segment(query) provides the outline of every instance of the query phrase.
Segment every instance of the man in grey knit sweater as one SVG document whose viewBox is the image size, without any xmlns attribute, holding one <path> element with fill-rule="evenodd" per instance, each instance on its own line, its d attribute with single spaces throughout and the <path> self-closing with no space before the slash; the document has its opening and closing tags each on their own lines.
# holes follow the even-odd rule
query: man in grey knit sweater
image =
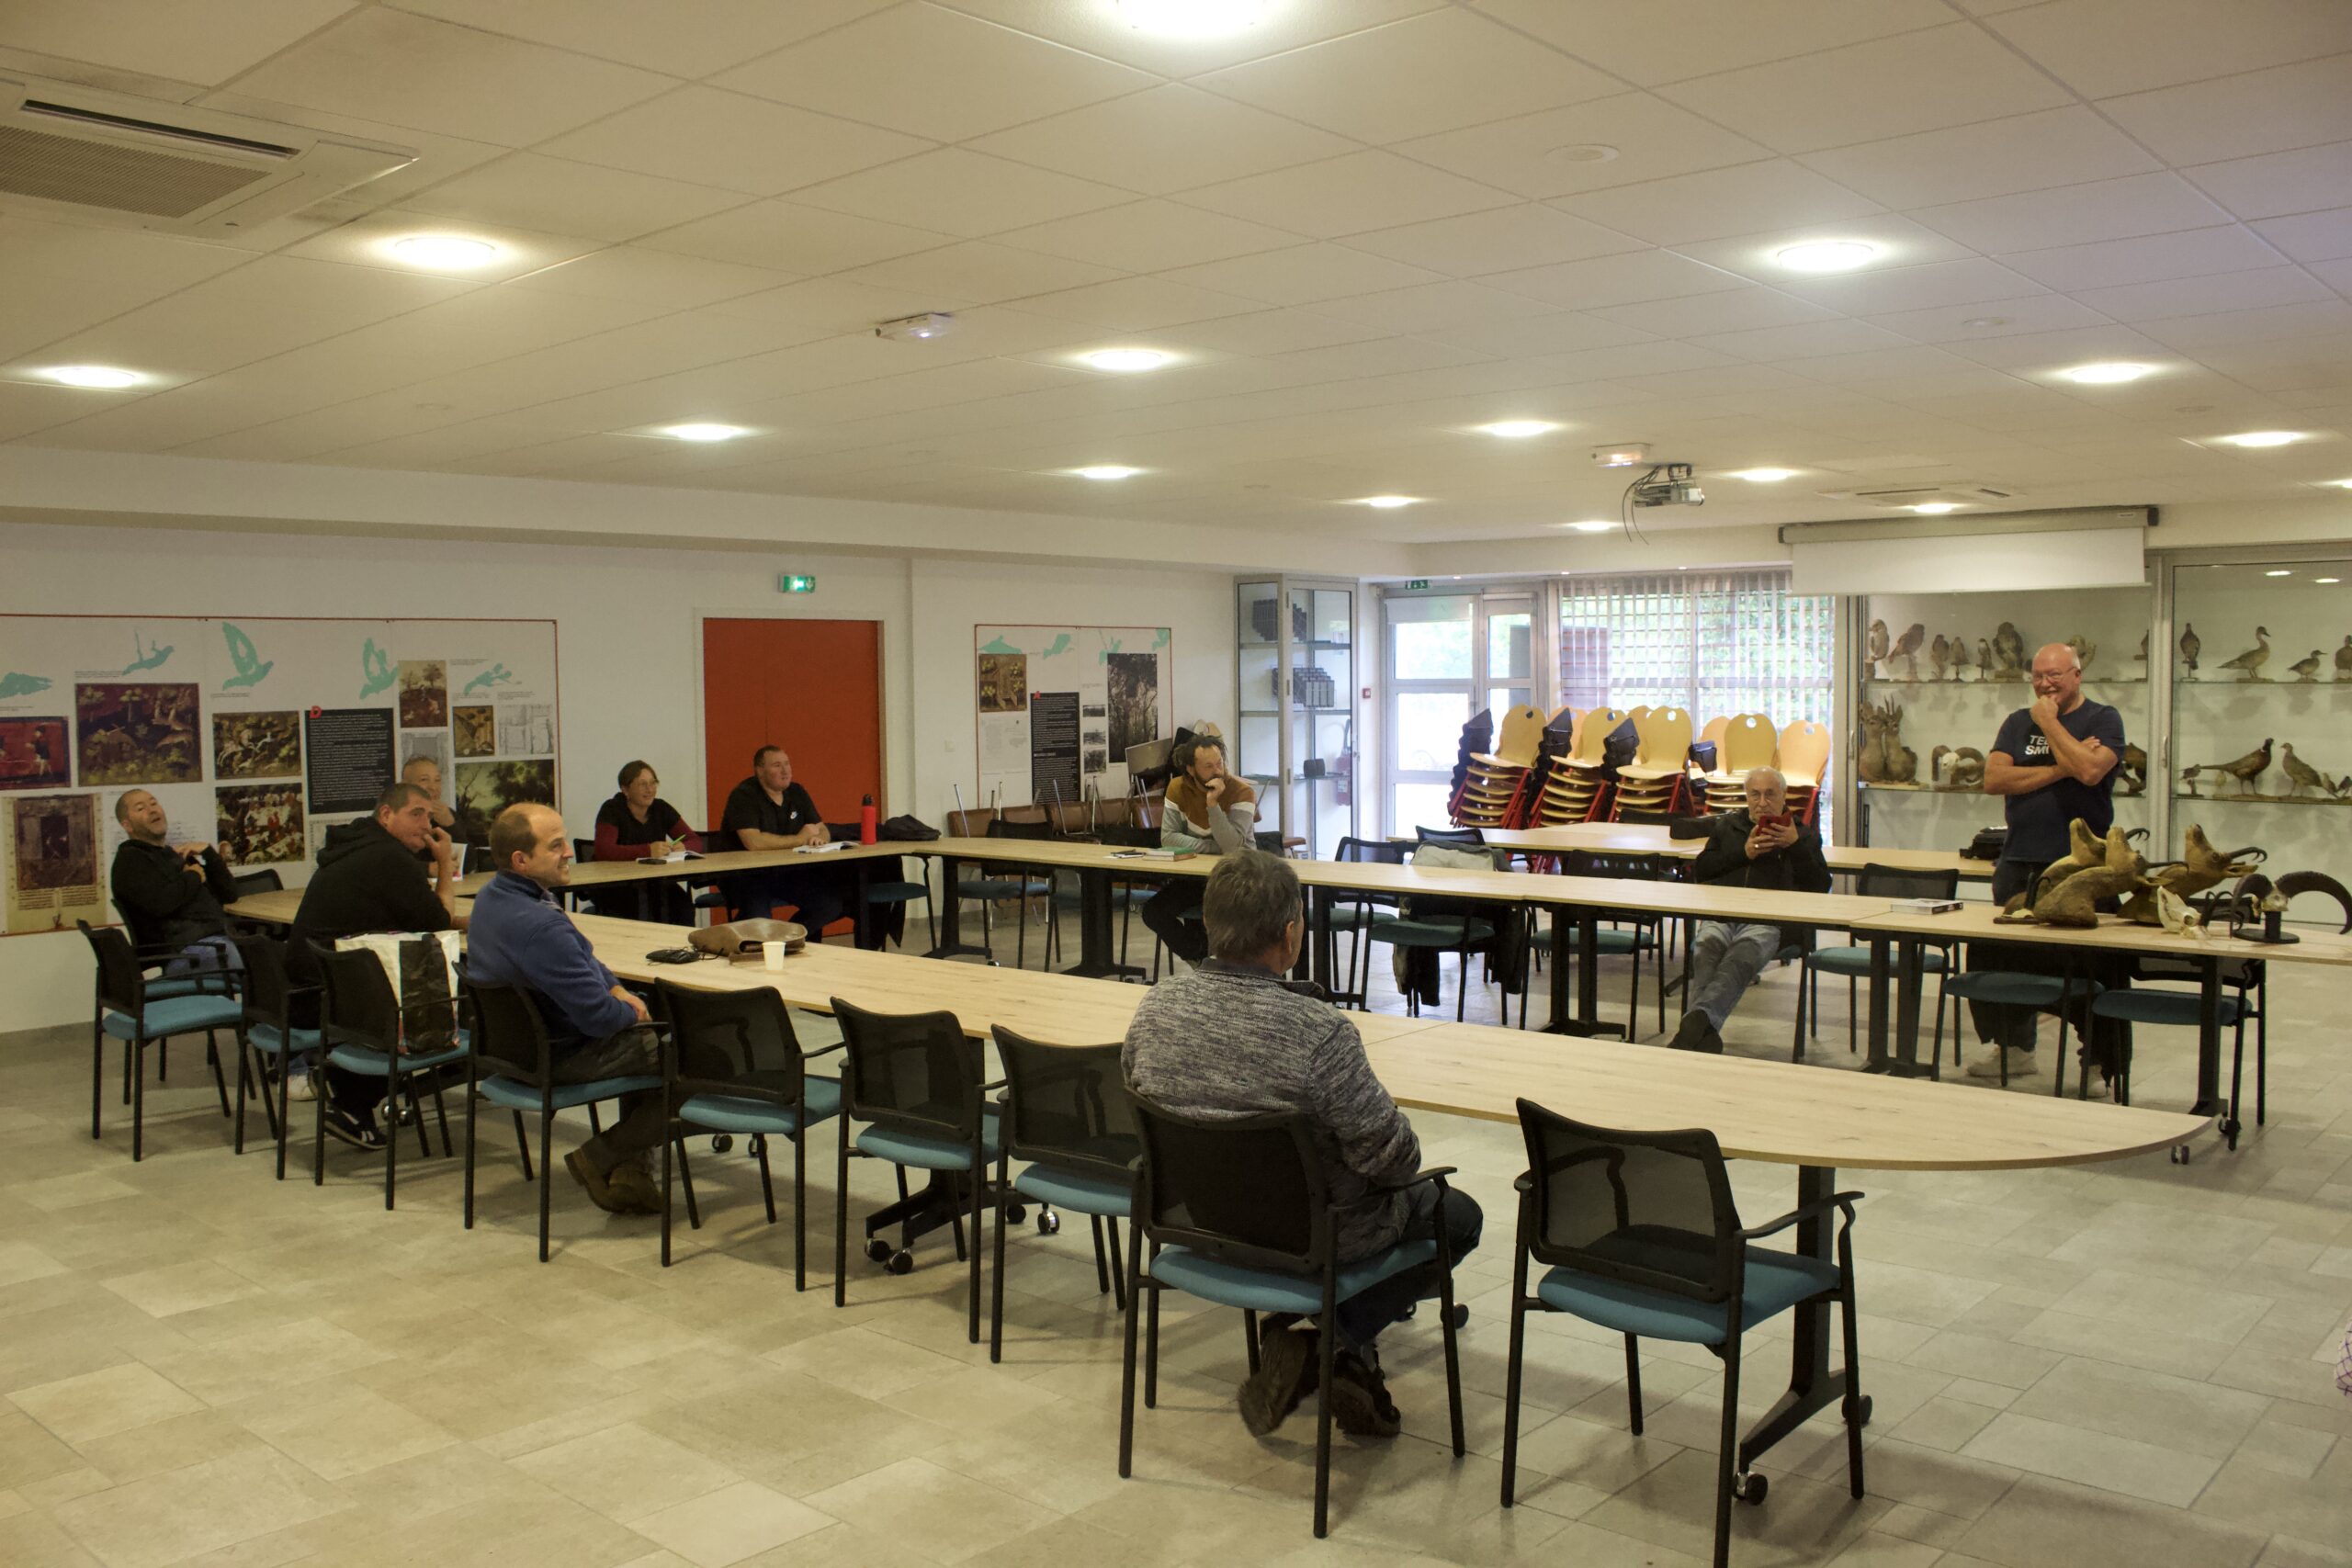
<svg viewBox="0 0 2352 1568">
<path fill-rule="evenodd" d="M 1373 1188 L 1407 1181 L 1419 1169 L 1420 1148 L 1410 1123 L 1370 1069 L 1357 1029 L 1313 987 L 1286 981 L 1303 942 L 1305 919 L 1299 880 L 1285 861 L 1257 851 L 1228 853 L 1206 880 L 1202 909 L 1210 955 L 1197 970 L 1157 984 L 1139 1005 L 1125 1037 L 1123 1062 L 1128 1087 L 1144 1098 L 1181 1114 L 1241 1117 L 1272 1113 L 1308 1115 L 1338 1211 L 1337 1247 L 1341 1263 L 1371 1256 L 1399 1242 L 1436 1236 L 1436 1190 L 1424 1184 L 1406 1193 L 1374 1193 Z M 1407 1316 L 1437 1282 L 1416 1269 L 1375 1285 L 1339 1306 L 1332 1408 L 1343 1429 L 1361 1436 L 1394 1436 L 1398 1419 L 1380 1372 L 1374 1342 L 1385 1328 Z M 1266 1319 L 1259 1371 L 1240 1391 L 1240 1411 L 1251 1432 L 1262 1435 L 1277 1426 L 1308 1389 L 1317 1361 L 1316 1328 L 1279 1315 Z M 1483 1225 L 1478 1205 L 1459 1189 L 1447 1191 L 1444 1218 L 1452 1256 L 1457 1261 L 1476 1247 Z"/>
</svg>

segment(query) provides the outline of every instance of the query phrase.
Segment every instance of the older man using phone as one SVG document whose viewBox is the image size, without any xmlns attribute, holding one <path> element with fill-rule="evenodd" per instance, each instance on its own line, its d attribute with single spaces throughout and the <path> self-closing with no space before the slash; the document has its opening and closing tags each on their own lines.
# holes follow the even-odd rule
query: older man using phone
<svg viewBox="0 0 2352 1568">
<path fill-rule="evenodd" d="M 1785 778 L 1775 769 L 1760 766 L 1745 774 L 1745 808 L 1714 818 L 1707 844 L 1693 865 L 1694 879 L 1701 884 L 1814 893 L 1828 892 L 1832 883 L 1817 832 L 1794 821 L 1787 809 Z M 1722 1053 L 1721 1029 L 1747 987 L 1782 947 L 1809 945 L 1810 931 L 1767 923 L 1702 921 L 1692 939 L 1687 1010 L 1671 1043 L 1672 1048 Z"/>
</svg>

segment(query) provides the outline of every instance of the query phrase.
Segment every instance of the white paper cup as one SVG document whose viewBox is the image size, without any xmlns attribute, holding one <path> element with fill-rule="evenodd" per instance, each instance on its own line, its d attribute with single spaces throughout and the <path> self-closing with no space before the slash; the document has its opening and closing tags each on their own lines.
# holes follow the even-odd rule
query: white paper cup
<svg viewBox="0 0 2352 1568">
<path fill-rule="evenodd" d="M 761 943 L 764 965 L 769 972 L 780 972 L 784 970 L 786 953 L 786 943 L 780 941 L 767 941 Z"/>
</svg>

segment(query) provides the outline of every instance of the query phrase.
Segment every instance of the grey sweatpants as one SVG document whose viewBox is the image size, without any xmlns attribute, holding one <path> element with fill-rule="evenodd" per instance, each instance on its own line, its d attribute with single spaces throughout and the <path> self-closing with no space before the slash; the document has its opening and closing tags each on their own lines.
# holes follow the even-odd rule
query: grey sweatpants
<svg viewBox="0 0 2352 1568">
<path fill-rule="evenodd" d="M 1745 992 L 1781 947 L 1781 932 L 1775 924 L 1700 921 L 1691 942 L 1691 966 L 1686 1009 L 1703 1012 L 1719 1032 Z"/>
</svg>

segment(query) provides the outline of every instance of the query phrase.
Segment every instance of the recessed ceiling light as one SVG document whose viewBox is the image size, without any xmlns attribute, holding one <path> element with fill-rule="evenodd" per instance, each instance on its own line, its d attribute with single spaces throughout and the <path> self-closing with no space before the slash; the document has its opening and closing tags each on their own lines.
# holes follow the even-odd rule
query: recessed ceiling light
<svg viewBox="0 0 2352 1568">
<path fill-rule="evenodd" d="M 1982 316 L 1963 320 L 1961 324 L 1967 329 L 1982 330 L 2010 324 L 2011 318 L 2000 316 Z"/>
<path fill-rule="evenodd" d="M 1951 513 L 1959 509 L 1959 503 L 1937 502 L 1913 504 L 1906 508 L 1917 513 L 1937 515 Z"/>
<path fill-rule="evenodd" d="M 1599 533 L 1613 530 L 1621 525 L 1611 520 L 1586 520 L 1572 523 L 1566 525 L 1576 531 L 1585 533 Z"/>
<path fill-rule="evenodd" d="M 1094 465 L 1068 470 L 1071 475 L 1092 480 L 1108 481 L 1124 479 L 1144 472 L 1140 468 L 1115 465 Z"/>
<path fill-rule="evenodd" d="M 97 366 L 62 366 L 38 370 L 36 374 L 58 384 L 83 389 L 115 389 L 139 385 L 148 378 L 142 374 L 112 367 Z"/>
<path fill-rule="evenodd" d="M 929 341 L 944 335 L 954 327 L 955 316 L 944 312 L 927 312 L 883 321 L 876 325 L 875 335 L 883 339 Z"/>
<path fill-rule="evenodd" d="M 2334 487 L 2348 490 L 2352 490 L 2352 478 L 2324 482 Z"/>
<path fill-rule="evenodd" d="M 2156 367 L 2144 364 L 2127 362 L 2098 362 L 2060 370 L 2057 374 L 2063 378 L 2078 384 L 2096 385 L 2128 383 L 2154 373 Z"/>
<path fill-rule="evenodd" d="M 729 441 L 752 433 L 748 428 L 723 423 L 701 422 L 688 422 L 657 428 L 656 434 L 674 439 L 696 443 L 713 443 Z"/>
<path fill-rule="evenodd" d="M 1799 471 L 1781 468 L 1763 467 L 1733 471 L 1731 476 L 1756 483 L 1776 483 L 1794 476 Z"/>
<path fill-rule="evenodd" d="M 1117 0 L 1117 11 L 1137 30 L 1168 37 L 1213 39 L 1254 28 L 1273 10 L 1273 0 Z"/>
<path fill-rule="evenodd" d="M 1483 433 L 1503 439 L 1523 439 L 1542 434 L 1563 428 L 1558 423 L 1534 419 L 1515 419 L 1496 422 L 1476 427 Z"/>
<path fill-rule="evenodd" d="M 429 234 L 405 237 L 393 242 L 389 248 L 394 256 L 411 265 L 439 270 L 464 270 L 484 265 L 499 255 L 499 247 L 487 242 L 451 235 Z"/>
<path fill-rule="evenodd" d="M 1619 148 L 1606 144 L 1593 143 L 1567 144 L 1552 151 L 1551 156 L 1565 162 L 1594 164 L 1613 161 L 1620 155 Z"/>
<path fill-rule="evenodd" d="M 1420 498 L 1399 495 L 1385 494 L 1361 498 L 1351 503 L 1384 510 L 1396 509 L 1417 503 Z"/>
<path fill-rule="evenodd" d="M 2274 569 L 2265 571 L 2264 576 L 2273 578 L 2287 577 L 2292 574 L 2290 570 L 2285 569 Z"/>
<path fill-rule="evenodd" d="M 1804 273 L 1834 273 L 1852 270 L 1867 265 L 1881 254 L 1877 246 L 1858 241 L 1825 241 L 1789 246 L 1775 253 L 1777 262 L 1790 270 Z"/>
<path fill-rule="evenodd" d="M 1080 355 L 1082 362 L 1097 369 L 1116 372 L 1142 372 L 1159 368 L 1170 361 L 1173 355 L 1159 351 L 1136 348 L 1118 348 L 1092 352 Z"/>
<path fill-rule="evenodd" d="M 2242 433 L 2215 438 L 2222 443 L 2245 448 L 2262 448 L 2280 446 L 2304 439 L 2302 433 L 2273 430 Z"/>
<path fill-rule="evenodd" d="M 2341 580 L 2335 577 L 2319 577 L 2312 580 L 2315 584 L 2337 584 Z"/>
</svg>

